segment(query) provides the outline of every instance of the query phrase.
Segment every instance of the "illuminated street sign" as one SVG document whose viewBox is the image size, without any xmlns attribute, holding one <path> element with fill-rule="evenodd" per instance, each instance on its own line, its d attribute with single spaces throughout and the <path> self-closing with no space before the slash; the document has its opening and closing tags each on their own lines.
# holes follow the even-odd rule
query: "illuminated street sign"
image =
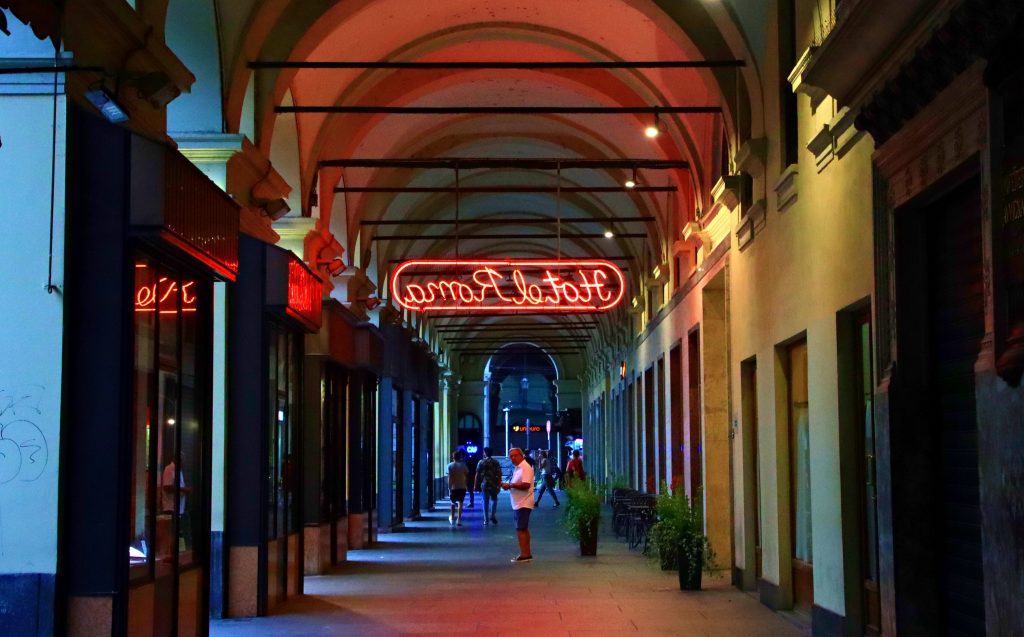
<svg viewBox="0 0 1024 637">
<path fill-rule="evenodd" d="M 448 311 L 468 311 L 484 313 L 501 313 L 521 311 L 595 313 L 611 309 L 621 301 L 625 292 L 625 278 L 620 269 L 610 262 L 599 259 L 582 260 L 412 260 L 399 264 L 392 276 L 390 286 L 392 299 L 404 308 L 417 312 Z"/>
<path fill-rule="evenodd" d="M 528 432 L 538 433 L 542 431 L 541 426 L 537 425 L 512 425 L 512 431 L 517 433 L 530 431 Z"/>
</svg>

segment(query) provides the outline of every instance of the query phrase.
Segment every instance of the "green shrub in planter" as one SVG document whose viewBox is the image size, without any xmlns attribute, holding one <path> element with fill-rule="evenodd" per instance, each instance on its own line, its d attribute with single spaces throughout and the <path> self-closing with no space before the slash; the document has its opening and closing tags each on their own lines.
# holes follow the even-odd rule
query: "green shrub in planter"
<svg viewBox="0 0 1024 637">
<path fill-rule="evenodd" d="M 656 505 L 656 512 L 658 520 L 649 531 L 650 546 L 657 553 L 662 569 L 667 570 L 679 568 L 682 562 L 689 573 L 687 581 L 693 581 L 692 567 L 696 565 L 698 588 L 700 570 L 711 574 L 715 565 L 715 557 L 703 528 L 702 504 L 699 493 L 694 502 L 690 501 L 681 487 L 672 492 L 663 481 Z"/>
<path fill-rule="evenodd" d="M 596 483 L 588 479 L 572 481 L 565 491 L 568 501 L 561 520 L 564 528 L 570 537 L 580 542 L 581 551 L 582 555 L 596 555 L 597 534 L 604 497 L 602 488 Z"/>
</svg>

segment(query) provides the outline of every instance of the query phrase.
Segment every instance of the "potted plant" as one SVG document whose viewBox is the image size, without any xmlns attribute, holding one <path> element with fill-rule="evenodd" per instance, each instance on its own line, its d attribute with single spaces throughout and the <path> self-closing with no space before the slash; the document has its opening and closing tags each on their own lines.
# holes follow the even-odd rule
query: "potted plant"
<svg viewBox="0 0 1024 637">
<path fill-rule="evenodd" d="M 678 569 L 681 590 L 700 590 L 702 572 L 711 573 L 714 567 L 714 555 L 703 529 L 702 507 L 699 495 L 692 502 L 681 488 L 671 490 L 663 483 L 656 505 L 657 521 L 650 530 L 650 544 L 657 552 L 663 570 Z"/>
<path fill-rule="evenodd" d="M 581 555 L 586 556 L 596 556 L 597 548 L 597 539 L 603 496 L 601 489 L 596 483 L 589 479 L 573 480 L 565 491 L 568 501 L 563 514 L 562 521 L 563 525 L 570 537 L 579 542 Z"/>
</svg>

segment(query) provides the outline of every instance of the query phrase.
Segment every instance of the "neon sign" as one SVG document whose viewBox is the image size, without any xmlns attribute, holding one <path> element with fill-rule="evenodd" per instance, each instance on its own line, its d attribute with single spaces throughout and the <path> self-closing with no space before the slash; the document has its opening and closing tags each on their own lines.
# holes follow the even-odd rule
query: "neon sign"
<svg viewBox="0 0 1024 637">
<path fill-rule="evenodd" d="M 197 312 L 197 296 L 195 292 L 195 281 L 179 281 L 163 276 L 154 283 L 137 287 L 135 295 L 135 312 L 158 312 L 162 314 L 175 314 L 179 312 Z M 178 301 L 180 295 L 180 307 Z M 146 267 L 138 265 L 135 267 Z"/>
<path fill-rule="evenodd" d="M 512 425 L 512 432 L 525 432 L 527 431 L 536 433 L 541 431 L 543 429 L 538 425 L 532 425 L 528 426 L 524 425 Z"/>
<path fill-rule="evenodd" d="M 453 310 L 492 313 L 524 311 L 594 313 L 611 309 L 621 301 L 625 292 L 625 278 L 621 270 L 611 262 L 599 259 L 575 260 L 412 260 L 401 263 L 392 275 L 390 284 L 391 298 L 403 308 L 416 312 L 449 311 Z"/>
</svg>

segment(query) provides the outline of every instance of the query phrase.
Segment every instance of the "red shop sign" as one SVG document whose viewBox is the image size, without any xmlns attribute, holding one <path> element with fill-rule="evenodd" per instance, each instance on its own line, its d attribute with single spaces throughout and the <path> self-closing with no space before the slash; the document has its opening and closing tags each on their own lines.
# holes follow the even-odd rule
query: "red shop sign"
<svg viewBox="0 0 1024 637">
<path fill-rule="evenodd" d="M 445 311 L 471 311 L 483 313 L 498 313 L 522 311 L 561 312 L 601 312 L 612 308 L 622 300 L 625 292 L 625 279 L 621 270 L 611 262 L 600 259 L 570 260 L 412 260 L 401 263 L 392 275 L 390 286 L 391 298 L 405 309 L 418 312 Z"/>
<path fill-rule="evenodd" d="M 158 312 L 162 314 L 171 314 L 196 312 L 197 297 L 195 287 L 195 281 L 179 281 L 165 276 L 150 284 L 137 286 L 135 293 L 135 312 Z M 145 265 L 139 264 L 135 268 L 145 268 Z"/>
</svg>

